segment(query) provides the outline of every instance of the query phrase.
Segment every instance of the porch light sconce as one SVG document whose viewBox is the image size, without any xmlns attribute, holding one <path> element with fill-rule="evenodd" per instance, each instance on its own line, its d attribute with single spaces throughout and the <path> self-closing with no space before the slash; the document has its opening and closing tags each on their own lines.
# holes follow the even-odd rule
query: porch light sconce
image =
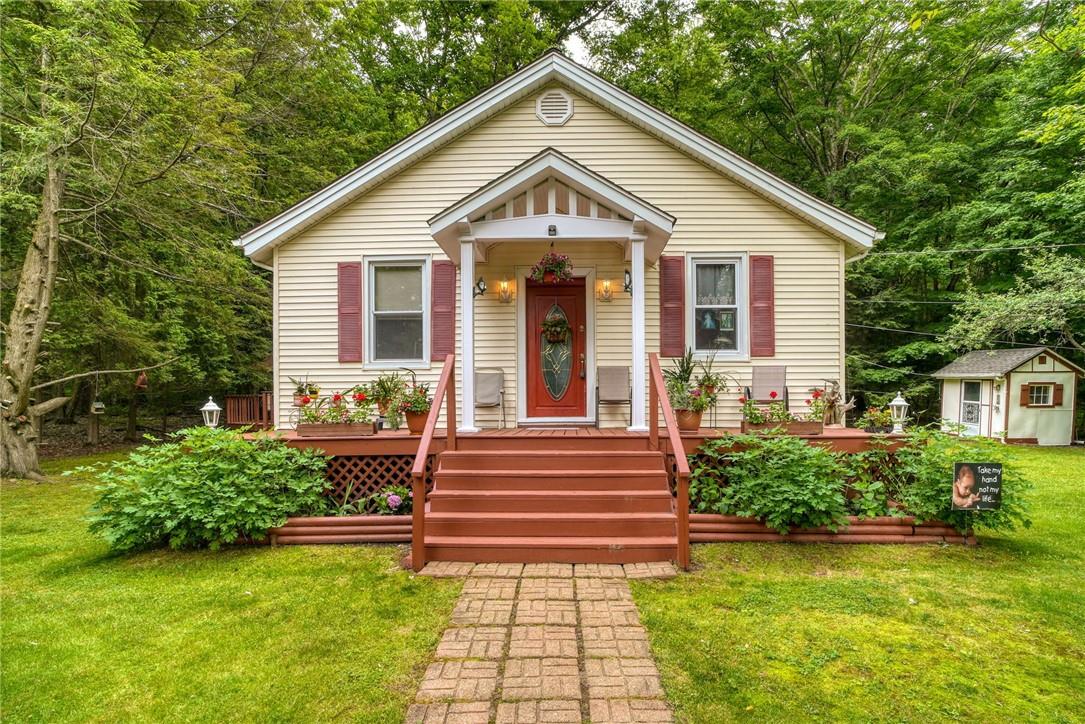
<svg viewBox="0 0 1085 724">
<path fill-rule="evenodd" d="M 624 286 L 623 288 L 624 292 L 631 294 L 633 293 L 633 286 L 631 272 L 627 269 L 624 273 Z"/>
<path fill-rule="evenodd" d="M 611 302 L 613 298 L 611 279 L 603 279 L 600 283 L 598 295 L 599 302 Z"/>
<path fill-rule="evenodd" d="M 214 402 L 212 397 L 208 397 L 208 402 L 200 409 L 206 427 L 211 428 L 215 428 L 218 426 L 221 412 L 221 408 Z"/>
<path fill-rule="evenodd" d="M 903 433 L 903 425 L 909 405 L 898 390 L 896 397 L 890 402 L 888 406 L 890 410 L 893 422 L 893 434 L 899 434 Z"/>
<path fill-rule="evenodd" d="M 484 278 L 480 276 L 474 286 L 473 293 L 473 297 L 477 297 L 483 295 L 487 290 L 487 286 Z"/>
<path fill-rule="evenodd" d="M 510 283 L 507 278 L 500 280 L 498 287 L 498 298 L 501 303 L 508 303 L 512 301 L 512 291 Z"/>
</svg>

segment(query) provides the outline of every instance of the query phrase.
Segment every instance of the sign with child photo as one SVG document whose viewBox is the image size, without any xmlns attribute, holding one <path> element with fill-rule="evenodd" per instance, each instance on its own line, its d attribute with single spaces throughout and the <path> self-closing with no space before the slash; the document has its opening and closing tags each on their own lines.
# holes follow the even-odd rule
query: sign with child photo
<svg viewBox="0 0 1085 724">
<path fill-rule="evenodd" d="M 952 492 L 952 510 L 991 510 L 999 508 L 1001 503 L 1002 463 L 963 463 L 959 462 L 955 464 Z"/>
</svg>

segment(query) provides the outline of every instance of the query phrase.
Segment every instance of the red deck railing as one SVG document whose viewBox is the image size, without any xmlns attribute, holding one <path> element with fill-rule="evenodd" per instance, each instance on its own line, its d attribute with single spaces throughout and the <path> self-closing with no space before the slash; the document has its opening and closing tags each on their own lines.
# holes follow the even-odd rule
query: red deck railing
<svg viewBox="0 0 1085 724">
<path fill-rule="evenodd" d="M 667 395 L 659 359 L 657 353 L 651 353 L 649 357 L 650 373 L 649 398 L 649 415 L 650 423 L 649 432 L 650 444 L 653 449 L 660 450 L 658 417 L 661 406 L 670 448 L 676 462 L 678 548 L 677 553 L 678 563 L 681 568 L 688 570 L 690 565 L 689 487 L 690 470 L 684 447 L 671 404 Z"/>
<path fill-rule="evenodd" d="M 446 441 L 445 450 L 455 450 L 457 445 L 456 434 L 456 417 L 454 371 L 454 354 L 450 354 L 445 357 L 444 364 L 434 395 L 432 403 L 411 472 L 412 480 L 412 566 L 414 571 L 420 571 L 425 564 L 425 518 L 426 488 L 424 476 L 431 445 L 444 398 L 447 406 Z"/>
<path fill-rule="evenodd" d="M 232 427 L 251 426 L 263 429 L 267 429 L 273 426 L 273 396 L 269 390 L 255 394 L 245 395 L 226 395 L 225 400 L 225 425 Z"/>
</svg>

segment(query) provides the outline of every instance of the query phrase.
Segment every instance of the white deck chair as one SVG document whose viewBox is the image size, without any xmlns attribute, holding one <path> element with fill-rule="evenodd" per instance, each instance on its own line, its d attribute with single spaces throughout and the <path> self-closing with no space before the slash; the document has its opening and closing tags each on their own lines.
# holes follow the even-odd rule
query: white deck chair
<svg viewBox="0 0 1085 724">
<path fill-rule="evenodd" d="M 504 400 L 504 374 L 502 369 L 478 369 L 475 373 L 475 408 L 487 408 L 500 407 L 501 413 L 501 427 L 507 426 L 506 414 Z"/>
<path fill-rule="evenodd" d="M 748 400 L 758 403 L 768 404 L 774 401 L 784 401 L 785 408 L 789 409 L 789 399 L 786 381 L 786 366 L 754 366 L 751 386 L 746 387 L 744 391 L 745 396 Z M 773 391 L 777 392 L 777 398 L 773 400 L 769 394 Z"/>
<path fill-rule="evenodd" d="M 630 382 L 630 368 L 621 366 L 597 367 L 596 406 L 595 424 L 599 428 L 600 422 L 599 409 L 601 405 L 630 405 L 630 425 L 632 425 L 632 390 Z"/>
</svg>

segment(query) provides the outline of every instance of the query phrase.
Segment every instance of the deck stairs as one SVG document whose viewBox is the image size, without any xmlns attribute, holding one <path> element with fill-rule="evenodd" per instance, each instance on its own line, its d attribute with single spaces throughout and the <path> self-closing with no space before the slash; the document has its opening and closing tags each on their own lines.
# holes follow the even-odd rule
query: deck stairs
<svg viewBox="0 0 1085 724">
<path fill-rule="evenodd" d="M 425 520 L 426 559 L 478 562 L 527 562 L 620 563 L 674 560 L 677 553 L 676 517 L 663 453 L 647 449 L 647 438 L 519 437 L 514 440 L 462 437 L 458 450 L 439 453 Z"/>
</svg>

